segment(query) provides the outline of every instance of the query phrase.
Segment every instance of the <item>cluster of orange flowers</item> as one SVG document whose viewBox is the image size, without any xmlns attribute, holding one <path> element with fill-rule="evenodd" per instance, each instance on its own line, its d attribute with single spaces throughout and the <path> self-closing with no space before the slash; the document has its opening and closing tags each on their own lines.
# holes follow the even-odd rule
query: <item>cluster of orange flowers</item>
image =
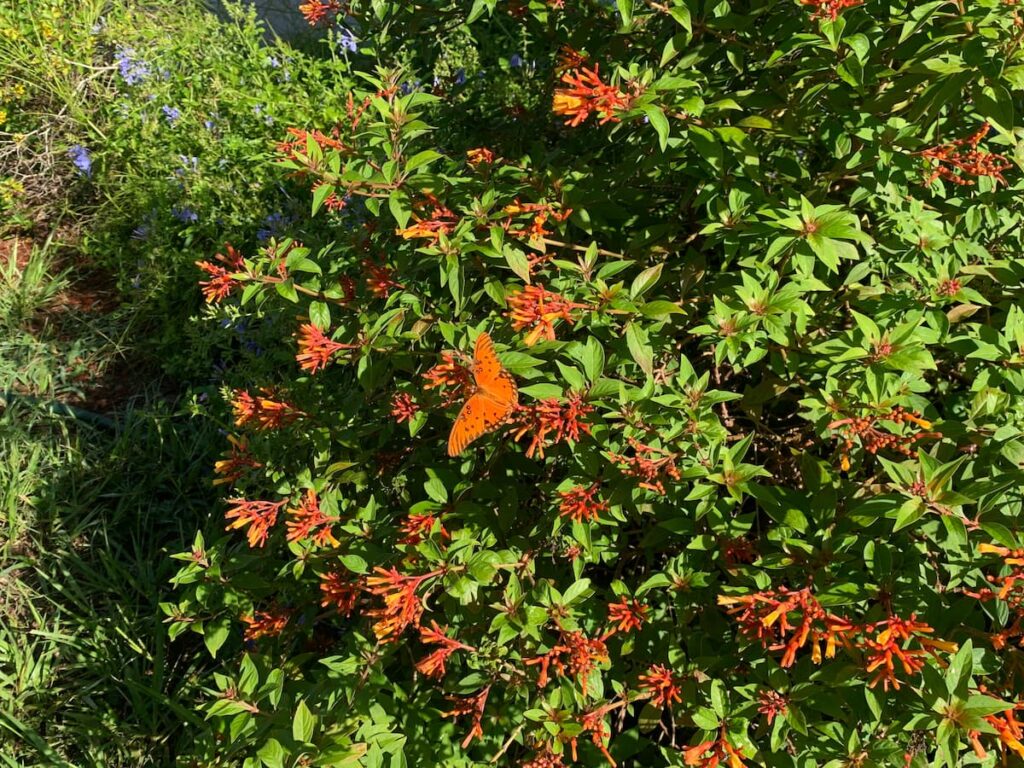
<svg viewBox="0 0 1024 768">
<path fill-rule="evenodd" d="M 1024 725 L 1016 716 L 1017 711 L 1024 710 L 1024 702 L 1018 702 L 1009 710 L 985 716 L 984 720 L 996 731 L 999 739 L 999 746 L 1003 753 L 1002 765 L 1007 763 L 1007 751 L 1011 751 L 1024 760 Z M 974 730 L 969 732 L 969 738 L 976 755 L 982 759 L 987 758 L 987 753 L 980 741 L 980 731 Z"/>
<path fill-rule="evenodd" d="M 272 609 L 268 611 L 257 611 L 252 615 L 242 616 L 242 622 L 247 625 L 244 631 L 244 639 L 247 643 L 265 637 L 274 637 L 280 635 L 288 624 L 290 617 L 288 613 L 282 610 Z"/>
<path fill-rule="evenodd" d="M 940 177 L 956 185 L 967 186 L 976 184 L 973 178 L 984 176 L 994 178 L 997 182 L 1008 183 L 1002 173 L 1011 168 L 1012 164 L 1005 156 L 977 149 L 980 143 L 989 132 L 990 124 L 985 121 L 978 131 L 968 137 L 924 150 L 921 155 L 933 163 L 931 174 L 926 177 L 925 184 L 929 185 Z"/>
<path fill-rule="evenodd" d="M 287 541 L 292 542 L 310 538 L 316 546 L 325 547 L 330 546 L 335 547 L 339 546 L 339 542 L 333 535 L 331 527 L 340 518 L 327 516 L 322 512 L 316 492 L 312 489 L 307 489 L 298 507 L 287 510 L 290 518 L 286 521 L 287 535 Z"/>
<path fill-rule="evenodd" d="M 514 202 L 504 207 L 503 212 L 506 217 L 501 226 L 510 236 L 530 239 L 546 237 L 552 233 L 545 226 L 548 220 L 552 219 L 558 222 L 563 222 L 572 214 L 572 209 L 557 210 L 555 205 L 548 203 L 522 203 L 517 198 Z M 526 228 L 515 228 L 515 217 L 524 214 L 533 214 L 531 224 Z"/>
<path fill-rule="evenodd" d="M 811 17 L 812 20 L 821 19 L 827 19 L 834 22 L 844 10 L 864 4 L 862 0 L 801 0 L 802 4 L 813 7 L 815 10 Z"/>
<path fill-rule="evenodd" d="M 487 148 L 481 147 L 467 150 L 466 156 L 468 164 L 475 167 L 485 165 L 492 165 L 495 160 L 494 152 Z"/>
<path fill-rule="evenodd" d="M 526 345 L 531 346 L 541 338 L 551 341 L 556 339 L 554 324 L 559 318 L 571 324 L 575 321 L 571 313 L 575 309 L 585 309 L 586 305 L 569 301 L 557 293 L 548 290 L 540 285 L 529 285 L 509 296 L 507 300 L 510 308 L 505 314 L 512 322 L 513 329 L 519 331 L 528 328 L 532 329 L 523 340 Z"/>
<path fill-rule="evenodd" d="M 703 742 L 683 750 L 684 763 L 688 766 L 698 766 L 702 768 L 716 768 L 720 764 L 726 764 L 731 768 L 743 768 L 742 754 L 728 739 L 727 733 L 724 725 L 722 725 L 717 739 Z"/>
<path fill-rule="evenodd" d="M 679 481 L 681 475 L 675 463 L 675 455 L 665 450 L 641 443 L 632 437 L 628 441 L 635 454 L 630 456 L 610 452 L 609 459 L 619 466 L 623 475 L 640 479 L 639 487 L 662 495 L 666 493 L 664 481 L 668 479 Z"/>
<path fill-rule="evenodd" d="M 374 608 L 367 612 L 368 616 L 377 620 L 372 627 L 378 640 L 394 643 L 407 627 L 418 623 L 424 609 L 417 591 L 424 582 L 443 573 L 441 569 L 417 576 L 404 575 L 393 567 L 389 570 L 378 567 L 374 569 L 374 575 L 366 578 L 367 592 L 384 599 L 383 606 Z"/>
<path fill-rule="evenodd" d="M 235 498 L 227 502 L 231 505 L 224 515 L 227 520 L 232 521 L 224 530 L 231 530 L 246 528 L 247 541 L 250 547 L 262 547 L 267 541 L 270 529 L 275 525 L 281 508 L 288 502 L 285 501 L 273 502 L 257 500 L 247 500 L 240 498 Z"/>
<path fill-rule="evenodd" d="M 252 424 L 256 429 L 263 430 L 276 429 L 291 423 L 305 414 L 287 402 L 276 399 L 275 393 L 268 388 L 261 388 L 260 395 L 255 397 L 244 390 L 235 390 L 231 405 L 235 416 L 235 425 L 239 427 Z"/>
<path fill-rule="evenodd" d="M 309 0 L 299 6 L 299 11 L 310 25 L 313 26 L 333 21 L 336 16 L 343 11 L 344 5 L 338 0 Z"/>
<path fill-rule="evenodd" d="M 581 393 L 571 392 L 566 395 L 564 404 L 559 398 L 544 398 L 531 405 L 518 406 L 515 416 L 515 423 L 510 427 L 514 433 L 513 438 L 517 441 L 527 434 L 531 434 L 531 441 L 525 453 L 527 458 L 531 458 L 536 454 L 543 459 L 544 450 L 547 445 L 568 441 L 577 442 L 582 434 L 589 434 L 591 425 L 583 419 L 595 409 L 587 403 Z"/>
<path fill-rule="evenodd" d="M 633 97 L 615 86 L 604 83 L 600 77 L 597 64 L 592 69 L 584 68 L 572 69 L 562 75 L 561 80 L 565 87 L 556 89 L 553 98 L 553 112 L 566 118 L 565 123 L 572 127 L 580 125 L 593 114 L 597 115 L 601 124 L 620 121 L 616 114 L 631 109 Z"/>
<path fill-rule="evenodd" d="M 232 485 L 251 469 L 262 467 L 263 464 L 253 459 L 249 453 L 248 441 L 245 437 L 239 438 L 232 435 L 227 435 L 230 446 L 227 456 L 215 462 L 214 471 L 219 477 L 213 481 L 213 485 L 227 484 Z"/>
<path fill-rule="evenodd" d="M 646 620 L 649 607 L 635 598 L 631 599 L 621 595 L 619 602 L 608 604 L 608 615 L 610 627 L 604 636 L 607 637 L 616 632 L 622 632 L 629 633 L 640 629 Z"/>
<path fill-rule="evenodd" d="M 333 355 L 340 350 L 358 348 L 357 344 L 346 344 L 333 341 L 316 326 L 311 323 L 306 323 L 300 327 L 298 339 L 298 351 L 295 357 L 301 369 L 312 374 L 326 367 Z"/>
<path fill-rule="evenodd" d="M 447 712 L 440 713 L 444 717 L 456 717 L 466 715 L 471 715 L 471 728 L 461 745 L 464 750 L 474 739 L 483 737 L 482 719 L 490 689 L 490 684 L 478 693 L 467 697 L 452 697 L 453 709 Z"/>
<path fill-rule="evenodd" d="M 425 676 L 440 679 L 446 673 L 446 661 L 455 651 L 462 650 L 476 652 L 475 648 L 464 644 L 452 638 L 447 635 L 447 627 L 441 628 L 436 621 L 432 621 L 429 628 L 421 625 L 419 628 L 420 640 L 424 645 L 436 645 L 440 646 L 437 650 L 419 660 L 415 665 L 416 669 Z"/>
<path fill-rule="evenodd" d="M 682 699 L 679 682 L 670 670 L 662 665 L 651 665 L 647 671 L 639 676 L 639 687 L 647 695 L 654 706 L 659 708 L 670 707 L 674 703 L 680 703 Z"/>
<path fill-rule="evenodd" d="M 458 216 L 439 201 L 437 197 L 431 193 L 423 192 L 424 199 L 414 204 L 413 223 L 409 226 L 396 230 L 396 234 L 405 239 L 425 238 L 436 244 L 441 235 L 449 235 L 454 229 L 459 220 Z"/>
<path fill-rule="evenodd" d="M 334 571 L 320 575 L 320 589 L 322 593 L 321 607 L 334 607 L 340 616 L 347 617 L 353 613 L 357 605 L 360 594 L 359 586 L 344 575 Z"/>
<path fill-rule="evenodd" d="M 727 611 L 740 625 L 741 634 L 760 643 L 769 650 L 785 650 L 779 666 L 786 668 L 794 664 L 799 650 L 810 643 L 813 663 L 820 664 L 823 658 L 834 658 L 838 644 L 865 652 L 865 672 L 874 673 L 868 687 L 874 687 L 881 682 L 885 690 L 900 688 L 897 665 L 909 676 L 918 673 L 923 666 L 925 655 L 931 655 L 942 664 L 935 652 L 955 652 L 957 644 L 927 637 L 934 629 L 917 619 L 914 613 L 907 620 L 892 614 L 885 620 L 858 625 L 824 610 L 809 588 L 790 590 L 784 586 L 743 596 L 718 596 L 719 605 L 728 606 Z M 824 655 L 821 648 L 822 641 L 825 645 Z"/>
<path fill-rule="evenodd" d="M 410 513 L 400 526 L 403 536 L 398 542 L 403 545 L 415 546 L 427 538 L 433 530 L 435 523 L 440 523 L 441 516 L 427 513 L 421 514 Z M 438 529 L 438 533 L 441 539 L 450 539 L 450 534 L 441 523 Z"/>
<path fill-rule="evenodd" d="M 773 723 L 774 719 L 778 716 L 785 716 L 788 711 L 788 699 L 782 694 L 773 690 L 761 690 L 758 695 L 758 713 L 764 715 L 769 726 Z"/>
<path fill-rule="evenodd" d="M 1004 575 L 990 575 L 986 577 L 991 586 L 976 590 L 962 590 L 964 594 L 979 600 L 986 601 L 997 599 L 1005 601 L 1015 620 L 1009 626 L 991 636 L 993 647 L 1000 650 L 1006 646 L 1007 642 L 1015 638 L 1023 638 L 1020 642 L 1024 646 L 1024 549 L 1016 549 L 982 542 L 978 549 L 979 553 L 997 555 L 1010 570 Z"/>
<path fill-rule="evenodd" d="M 600 483 L 596 482 L 587 487 L 579 486 L 564 492 L 558 492 L 561 499 L 559 507 L 559 514 L 564 517 L 568 517 L 577 522 L 587 522 L 598 519 L 600 515 L 608 510 L 609 502 L 599 497 Z"/>
<path fill-rule="evenodd" d="M 367 259 L 361 262 L 366 276 L 365 280 L 367 288 L 371 295 L 380 299 L 386 299 L 393 289 L 400 289 L 404 287 L 395 278 L 395 270 L 385 265 L 379 265 Z"/>
<path fill-rule="evenodd" d="M 199 282 L 205 301 L 212 304 L 218 303 L 231 294 L 240 283 L 239 279 L 234 276 L 240 272 L 245 272 L 244 257 L 229 243 L 225 243 L 226 254 L 217 253 L 214 258 L 222 264 L 217 264 L 207 261 L 195 261 L 196 265 L 210 276 L 210 280 Z"/>
<path fill-rule="evenodd" d="M 423 377 L 426 381 L 424 388 L 429 389 L 439 388 L 443 390 L 443 407 L 447 408 L 454 403 L 464 399 L 472 392 L 474 387 L 472 373 L 466 366 L 456 361 L 456 352 L 446 351 L 441 354 L 442 362 L 434 366 L 424 373 Z"/>
<path fill-rule="evenodd" d="M 391 414 L 394 418 L 396 422 L 400 424 L 404 422 L 409 421 L 420 411 L 420 407 L 413 399 L 411 395 L 407 393 L 398 392 L 393 395 L 391 403 Z"/>
<path fill-rule="evenodd" d="M 938 433 L 923 431 L 931 429 L 931 423 L 922 418 L 920 414 L 897 406 L 884 414 L 845 418 L 834 421 L 828 425 L 830 429 L 839 431 L 843 439 L 843 446 L 841 450 L 841 469 L 846 472 L 851 466 L 849 452 L 854 445 L 855 439 L 860 441 L 866 452 L 873 455 L 884 449 L 890 449 L 906 456 L 913 456 L 914 444 L 921 439 L 939 437 Z M 898 435 L 879 429 L 877 425 L 879 421 L 889 421 L 899 424 L 911 423 L 916 426 L 917 430 L 905 435 Z"/>
<path fill-rule="evenodd" d="M 307 156 L 310 140 L 322 150 L 327 149 L 343 151 L 348 149 L 340 137 L 340 128 L 336 126 L 329 135 L 315 129 L 310 131 L 293 127 L 286 129 L 289 137 L 278 143 L 276 148 L 277 152 L 290 160 L 303 163 L 309 160 Z"/>
<path fill-rule="evenodd" d="M 539 666 L 539 673 L 537 683 L 538 688 L 545 688 L 550 678 L 550 669 L 553 665 L 558 675 L 563 675 L 567 669 L 576 677 L 585 696 L 588 689 L 588 680 L 590 673 L 598 663 L 606 663 L 609 659 L 605 637 L 589 638 L 580 631 L 566 632 L 562 631 L 559 643 L 542 655 L 523 660 L 527 666 Z"/>
</svg>

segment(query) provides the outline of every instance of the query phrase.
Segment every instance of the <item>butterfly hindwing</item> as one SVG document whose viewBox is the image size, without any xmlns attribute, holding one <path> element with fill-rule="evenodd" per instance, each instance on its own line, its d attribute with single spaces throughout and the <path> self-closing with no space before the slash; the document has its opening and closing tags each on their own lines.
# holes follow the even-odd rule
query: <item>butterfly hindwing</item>
<svg viewBox="0 0 1024 768">
<path fill-rule="evenodd" d="M 496 355 L 493 344 L 488 334 L 482 332 L 477 339 L 474 352 L 473 371 L 477 391 L 466 401 L 455 420 L 449 437 L 448 450 L 450 456 L 458 455 L 470 443 L 498 426 L 507 419 L 518 403 L 518 392 L 514 379 L 502 366 Z"/>
</svg>

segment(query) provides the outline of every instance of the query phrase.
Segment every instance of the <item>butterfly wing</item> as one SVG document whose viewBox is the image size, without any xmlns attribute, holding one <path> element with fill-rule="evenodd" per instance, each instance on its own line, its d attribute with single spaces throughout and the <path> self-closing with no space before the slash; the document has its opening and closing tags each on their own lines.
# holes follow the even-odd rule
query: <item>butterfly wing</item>
<svg viewBox="0 0 1024 768">
<path fill-rule="evenodd" d="M 511 406 L 504 406 L 482 393 L 473 394 L 465 403 L 454 422 L 448 441 L 448 455 L 455 456 L 462 452 L 470 443 L 499 425 L 506 419 L 511 410 Z"/>
<path fill-rule="evenodd" d="M 518 403 L 518 391 L 514 379 L 503 367 L 497 357 L 490 335 L 482 332 L 477 339 L 474 351 L 473 373 L 477 391 L 467 400 L 456 419 L 449 437 L 448 450 L 450 457 L 459 454 L 473 441 L 494 429 L 506 420 Z"/>
<path fill-rule="evenodd" d="M 518 390 L 513 378 L 501 364 L 497 357 L 492 340 L 488 333 L 481 333 L 476 341 L 473 367 L 474 377 L 478 392 L 486 395 L 497 404 L 507 407 L 506 417 L 518 403 Z"/>
</svg>

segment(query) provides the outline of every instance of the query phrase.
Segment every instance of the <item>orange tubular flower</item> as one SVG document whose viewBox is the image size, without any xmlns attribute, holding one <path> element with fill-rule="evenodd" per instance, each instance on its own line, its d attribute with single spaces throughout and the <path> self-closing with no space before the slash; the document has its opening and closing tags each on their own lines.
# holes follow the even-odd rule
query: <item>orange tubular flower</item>
<svg viewBox="0 0 1024 768">
<path fill-rule="evenodd" d="M 474 388 L 472 372 L 465 366 L 455 361 L 455 353 L 446 351 L 441 354 L 442 362 L 436 365 L 423 374 L 425 381 L 424 389 L 441 388 L 445 390 L 443 394 L 443 407 L 448 407 L 453 403 L 467 398 Z"/>
<path fill-rule="evenodd" d="M 482 723 L 482 718 L 491 686 L 489 685 L 473 696 L 466 697 L 450 698 L 454 705 L 452 710 L 441 713 L 442 717 L 456 717 L 470 714 L 472 720 L 471 728 L 461 745 L 463 749 L 467 748 L 474 738 L 482 738 L 483 734 Z"/>
<path fill-rule="evenodd" d="M 312 374 L 326 367 L 334 353 L 343 349 L 351 348 L 352 346 L 333 341 L 328 337 L 316 326 L 311 323 L 301 325 L 298 340 L 298 351 L 296 358 L 302 370 Z"/>
<path fill-rule="evenodd" d="M 273 399 L 275 395 L 270 389 L 262 388 L 260 397 L 256 397 L 242 390 L 235 390 L 232 405 L 235 416 L 235 426 L 242 426 L 252 423 L 256 429 L 263 430 L 276 429 L 291 423 L 304 414 L 293 406 L 286 402 Z"/>
<path fill-rule="evenodd" d="M 399 424 L 410 420 L 420 411 L 420 407 L 408 393 L 395 393 L 392 398 L 391 405 L 391 414 Z"/>
<path fill-rule="evenodd" d="M 571 324 L 575 321 L 570 310 L 586 308 L 586 305 L 568 301 L 558 294 L 550 291 L 539 285 L 528 285 L 518 292 L 509 296 L 507 300 L 510 308 L 505 314 L 512 322 L 513 330 L 520 331 L 528 327 L 532 329 L 524 339 L 526 346 L 532 346 L 542 337 L 550 341 L 556 340 L 554 322 L 560 318 Z"/>
<path fill-rule="evenodd" d="M 429 536 L 433 529 L 434 524 L 440 520 L 439 516 L 428 514 L 410 514 L 400 526 L 404 536 L 398 543 L 405 545 L 417 545 Z M 451 534 L 440 524 L 439 534 L 442 539 L 449 539 Z"/>
<path fill-rule="evenodd" d="M 843 11 L 849 8 L 855 7 L 863 4 L 863 0 L 801 0 L 802 4 L 813 7 L 816 11 L 811 15 L 811 20 L 824 19 L 831 21 L 835 21 Z"/>
<path fill-rule="evenodd" d="M 228 434 L 228 440 L 230 444 L 229 452 L 226 457 L 215 462 L 214 473 L 220 476 L 212 482 L 214 486 L 224 484 L 233 484 L 245 474 L 246 470 L 264 466 L 250 457 L 248 451 L 248 442 L 245 437 L 239 438 Z"/>
<path fill-rule="evenodd" d="M 587 692 L 589 675 L 598 663 L 607 662 L 609 658 L 606 644 L 602 638 L 588 638 L 581 632 L 562 632 L 561 641 L 547 652 L 539 656 L 523 660 L 526 666 L 539 666 L 540 670 L 537 683 L 538 688 L 545 687 L 549 679 L 550 669 L 553 665 L 560 676 L 567 669 L 578 678 L 584 696 Z"/>
<path fill-rule="evenodd" d="M 323 594 L 321 601 L 321 607 L 334 607 L 341 616 L 348 617 L 353 613 L 357 604 L 360 592 L 358 585 L 351 581 L 348 577 L 336 572 L 328 572 L 320 576 L 320 589 Z"/>
<path fill-rule="evenodd" d="M 609 623 L 616 625 L 609 630 L 608 635 L 618 632 L 632 632 L 641 628 L 646 619 L 649 607 L 636 599 L 629 600 L 626 596 L 621 596 L 619 603 L 613 603 L 608 605 Z"/>
<path fill-rule="evenodd" d="M 596 482 L 587 488 L 580 486 L 564 492 L 558 492 L 561 499 L 559 507 L 559 514 L 564 517 L 568 517 L 577 522 L 587 522 L 598 519 L 600 515 L 608 510 L 609 502 L 599 497 L 600 484 Z"/>
<path fill-rule="evenodd" d="M 495 158 L 494 152 L 489 149 L 483 147 L 468 150 L 466 154 L 468 164 L 474 167 L 482 165 L 493 165 Z"/>
<path fill-rule="evenodd" d="M 408 576 L 399 572 L 393 566 L 390 571 L 378 567 L 374 569 L 375 576 L 366 577 L 367 589 L 371 594 L 384 598 L 384 606 L 369 610 L 366 615 L 378 619 L 372 628 L 378 640 L 389 642 L 397 641 L 398 637 L 408 626 L 417 622 L 422 614 L 424 606 L 415 592 L 425 580 L 441 574 L 441 569 L 419 576 Z"/>
<path fill-rule="evenodd" d="M 247 625 L 244 631 L 244 639 L 248 642 L 265 637 L 274 637 L 281 634 L 289 622 L 289 613 L 280 610 L 272 609 L 268 611 L 258 611 L 253 615 L 243 616 L 241 620 Z"/>
<path fill-rule="evenodd" d="M 641 481 L 639 487 L 662 495 L 666 493 L 664 479 L 680 480 L 681 476 L 675 464 L 675 455 L 663 449 L 643 444 L 630 437 L 628 441 L 634 452 L 634 456 L 610 453 L 608 458 L 619 467 L 623 475 L 637 478 Z"/>
<path fill-rule="evenodd" d="M 207 303 L 214 304 L 218 303 L 232 293 L 242 282 L 233 275 L 245 271 L 244 259 L 229 242 L 224 245 L 228 254 L 217 253 L 214 258 L 222 264 L 220 265 L 207 261 L 195 261 L 196 266 L 211 276 L 211 280 L 198 282 Z"/>
<path fill-rule="evenodd" d="M 453 231 L 459 219 L 457 215 L 441 203 L 433 194 L 424 193 L 425 200 L 415 207 L 427 216 L 423 216 L 418 213 L 413 214 L 413 224 L 402 229 L 395 230 L 397 234 L 404 239 L 418 239 L 423 238 L 435 242 L 443 235 L 447 236 Z"/>
<path fill-rule="evenodd" d="M 581 68 L 571 70 L 562 75 L 561 80 L 568 87 L 555 89 L 553 101 L 553 111 L 566 118 L 565 124 L 571 127 L 579 126 L 593 114 L 598 114 L 600 124 L 620 121 L 615 113 L 630 110 L 633 97 L 623 92 L 614 86 L 606 84 L 600 78 L 596 63 L 593 69 Z"/>
<path fill-rule="evenodd" d="M 725 727 L 722 726 L 717 740 L 704 742 L 684 750 L 684 763 L 688 766 L 693 766 L 701 768 L 716 768 L 720 764 L 726 764 L 731 768 L 743 768 L 742 754 L 728 741 Z"/>
<path fill-rule="evenodd" d="M 785 650 L 779 665 L 785 668 L 795 664 L 797 652 L 809 642 L 812 647 L 812 659 L 816 664 L 821 662 L 820 642 L 824 640 L 826 644 L 825 657 L 833 658 L 838 641 L 847 644 L 849 636 L 857 630 L 851 623 L 842 618 L 826 613 L 808 588 L 790 590 L 784 586 L 776 590 L 767 590 L 749 595 L 733 597 L 722 595 L 718 596 L 718 605 L 729 606 L 727 611 L 740 625 L 740 632 L 746 637 L 760 641 L 763 647 L 773 650 Z M 800 623 L 791 625 L 790 620 L 795 615 Z"/>
<path fill-rule="evenodd" d="M 338 0 L 310 0 L 300 5 L 298 9 L 308 23 L 312 26 L 323 24 L 332 21 L 343 9 L 343 4 Z"/>
<path fill-rule="evenodd" d="M 335 547 L 339 546 L 339 542 L 332 534 L 331 525 L 339 521 L 339 517 L 329 517 L 323 514 L 315 491 L 308 488 L 298 508 L 288 510 L 291 519 L 286 520 L 287 538 L 289 542 L 310 538 L 315 545 L 322 547 L 331 546 Z"/>
<path fill-rule="evenodd" d="M 989 132 L 990 124 L 985 121 L 977 132 L 966 138 L 955 140 L 951 143 L 935 146 L 925 150 L 920 154 L 933 163 L 930 175 L 926 177 L 925 186 L 931 185 L 939 177 L 961 186 L 971 186 L 975 184 L 974 178 L 985 176 L 992 178 L 998 183 L 1008 184 L 1002 173 L 1014 166 L 1005 156 L 977 149 L 980 143 Z M 960 148 L 967 146 L 966 151 Z"/>
<path fill-rule="evenodd" d="M 287 501 L 273 502 L 256 500 L 252 501 L 239 498 L 229 500 L 230 507 L 225 514 L 225 519 L 231 521 L 225 530 L 233 530 L 247 527 L 246 534 L 250 548 L 261 547 L 266 543 L 270 530 L 276 523 L 278 514 Z"/>
<path fill-rule="evenodd" d="M 426 676 L 439 679 L 444 676 L 446 670 L 445 666 L 448 658 L 457 650 L 476 651 L 476 649 L 447 636 L 447 627 L 443 628 L 438 625 L 436 621 L 431 621 L 431 628 L 419 627 L 420 641 L 425 644 L 441 645 L 440 648 L 416 663 L 416 669 Z"/>
<path fill-rule="evenodd" d="M 583 396 L 579 393 L 571 392 L 566 396 L 564 405 L 558 398 L 545 398 L 530 406 L 519 406 L 511 429 L 514 433 L 513 439 L 517 441 L 527 433 L 531 434 L 531 442 L 526 451 L 526 457 L 531 458 L 536 454 L 543 459 L 545 447 L 550 443 L 555 444 L 565 441 L 578 442 L 582 433 L 590 434 L 591 425 L 583 420 L 595 408 L 583 401 Z M 553 438 L 549 438 L 550 433 L 554 434 Z"/>
<path fill-rule="evenodd" d="M 366 284 L 369 291 L 375 298 L 385 299 L 389 296 L 392 289 L 400 289 L 405 287 L 394 279 L 395 273 L 392 268 L 382 265 L 378 265 L 367 259 L 361 262 L 366 276 Z"/>
<path fill-rule="evenodd" d="M 930 626 L 916 620 L 916 614 L 912 614 L 910 618 L 906 620 L 896 616 L 872 625 L 872 631 L 882 629 L 875 637 L 867 637 L 863 642 L 863 646 L 871 652 L 866 662 L 866 671 L 876 673 L 869 683 L 870 688 L 882 682 L 884 690 L 888 690 L 890 685 L 895 689 L 900 689 L 900 682 L 896 673 L 896 660 L 908 676 L 917 674 L 924 665 L 924 655 L 929 654 L 934 656 L 936 649 L 951 653 L 957 649 L 956 644 L 920 637 L 934 631 Z M 923 647 L 916 649 L 908 647 L 909 641 L 915 641 Z"/>
<path fill-rule="evenodd" d="M 785 696 L 773 690 L 761 690 L 758 695 L 758 712 L 764 715 L 767 721 L 768 725 L 772 725 L 774 718 L 780 715 L 785 716 L 788 711 L 788 702 Z"/>
<path fill-rule="evenodd" d="M 670 707 L 674 703 L 680 703 L 682 699 L 678 683 L 670 670 L 662 665 L 653 665 L 644 673 L 639 676 L 641 690 L 645 691 L 651 702 L 656 707 Z"/>
</svg>

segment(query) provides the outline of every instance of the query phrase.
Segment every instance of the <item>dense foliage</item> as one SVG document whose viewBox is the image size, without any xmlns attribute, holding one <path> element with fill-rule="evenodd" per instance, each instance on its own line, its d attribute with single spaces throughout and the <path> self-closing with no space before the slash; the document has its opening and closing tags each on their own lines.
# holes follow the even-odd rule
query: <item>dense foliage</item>
<svg viewBox="0 0 1024 768">
<path fill-rule="evenodd" d="M 812 0 L 805 2 L 502 2 L 307 2 L 302 13 L 323 29 L 349 95 L 279 129 L 275 171 L 287 189 L 304 189 L 313 214 L 286 221 L 264 240 L 239 232 L 200 268 L 210 325 L 244 323 L 261 352 L 223 374 L 233 422 L 216 480 L 225 490 L 227 535 L 183 552 L 177 601 L 165 605 L 172 638 L 197 631 L 231 671 L 216 678 L 192 765 L 356 765 L 983 766 L 1022 759 L 1020 642 L 1024 631 L 1024 543 L 1020 531 L 1024 412 L 1021 171 L 1022 20 L 1011 3 Z M 481 384 L 472 349 L 487 331 L 518 388 L 518 405 L 457 457 L 448 457 L 448 435 L 461 404 Z"/>
</svg>

